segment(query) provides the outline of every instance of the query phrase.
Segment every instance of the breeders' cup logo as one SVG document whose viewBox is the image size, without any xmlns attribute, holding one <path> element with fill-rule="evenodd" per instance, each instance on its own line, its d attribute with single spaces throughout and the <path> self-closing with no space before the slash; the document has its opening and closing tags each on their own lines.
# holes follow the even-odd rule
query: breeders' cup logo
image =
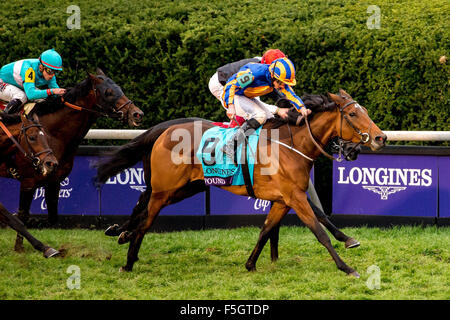
<svg viewBox="0 0 450 320">
<path fill-rule="evenodd" d="M 339 177 L 338 184 L 346 184 L 361 185 L 363 189 L 371 191 L 380 195 L 381 200 L 387 200 L 388 196 L 404 190 L 411 186 L 416 187 L 430 187 L 432 183 L 432 169 L 411 169 L 389 168 L 364 168 L 354 167 L 350 169 L 343 167 L 338 167 Z"/>
<path fill-rule="evenodd" d="M 67 176 L 60 184 L 59 198 L 66 198 L 66 199 L 70 198 L 71 194 L 72 194 L 73 188 L 68 188 L 70 181 L 68 177 Z M 47 206 L 45 200 L 45 191 L 44 187 L 41 187 L 37 189 L 34 195 L 34 200 L 41 199 L 41 205 L 40 203 L 41 210 L 46 210 Z"/>
<path fill-rule="evenodd" d="M 271 202 L 267 200 L 257 199 L 251 198 L 253 197 L 248 197 L 247 201 L 248 200 L 254 200 L 254 204 L 253 206 L 255 210 L 261 210 L 264 212 L 265 212 L 267 207 L 268 208 L 270 209 L 270 204 Z"/>
<path fill-rule="evenodd" d="M 117 184 L 122 185 L 128 185 L 132 189 L 143 193 L 147 189 L 145 184 L 143 168 L 128 168 L 115 176 L 110 178 L 106 182 L 106 184 L 115 185 Z"/>
</svg>

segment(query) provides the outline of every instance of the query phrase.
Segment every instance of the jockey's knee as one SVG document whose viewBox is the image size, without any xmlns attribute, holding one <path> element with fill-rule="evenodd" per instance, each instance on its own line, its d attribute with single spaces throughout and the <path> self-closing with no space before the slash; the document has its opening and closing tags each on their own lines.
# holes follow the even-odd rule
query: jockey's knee
<svg viewBox="0 0 450 320">
<path fill-rule="evenodd" d="M 256 120 L 261 125 L 262 125 L 266 122 L 267 118 L 267 117 L 266 113 L 256 113 L 252 118 Z"/>
<path fill-rule="evenodd" d="M 19 99 L 22 103 L 22 105 L 26 103 L 28 100 L 27 96 L 26 96 L 25 92 L 23 92 L 19 94 L 15 94 L 13 98 L 14 99 Z"/>
</svg>

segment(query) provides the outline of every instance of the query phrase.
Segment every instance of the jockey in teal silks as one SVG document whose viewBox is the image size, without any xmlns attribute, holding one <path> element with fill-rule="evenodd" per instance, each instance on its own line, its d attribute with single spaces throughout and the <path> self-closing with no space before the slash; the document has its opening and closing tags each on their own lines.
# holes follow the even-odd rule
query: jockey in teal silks
<svg viewBox="0 0 450 320">
<path fill-rule="evenodd" d="M 43 99 L 51 95 L 62 95 L 67 91 L 59 87 L 56 81 L 56 74 L 62 70 L 62 58 L 53 48 L 42 53 L 38 59 L 26 59 L 7 64 L 0 69 L 0 99 L 9 103 L 4 110 L 7 113 L 19 112 L 21 106 L 29 100 Z M 41 86 L 47 86 L 49 89 L 42 90 L 37 88 Z"/>
<path fill-rule="evenodd" d="M 267 119 L 273 117 L 273 114 L 277 114 L 282 118 L 287 118 L 288 108 L 279 108 L 262 103 L 255 98 L 269 93 L 276 89 L 280 94 L 290 101 L 295 108 L 305 117 L 312 112 L 305 107 L 303 101 L 294 92 L 291 87 L 296 85 L 295 72 L 295 68 L 292 62 L 288 58 L 284 57 L 274 60 L 270 65 L 262 64 L 248 64 L 241 68 L 238 73 L 229 78 L 223 90 L 222 99 L 224 107 L 227 109 L 227 115 L 232 121 L 235 117 L 237 110 L 241 113 L 247 113 L 249 118 L 226 144 L 222 151 L 232 158 L 234 155 L 234 140 L 237 140 L 238 145 L 243 141 L 237 137 L 257 129 L 264 124 Z"/>
</svg>

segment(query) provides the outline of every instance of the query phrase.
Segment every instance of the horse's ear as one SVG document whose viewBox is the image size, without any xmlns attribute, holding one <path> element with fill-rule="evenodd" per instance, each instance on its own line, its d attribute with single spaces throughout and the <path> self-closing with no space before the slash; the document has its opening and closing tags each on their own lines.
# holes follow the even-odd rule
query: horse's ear
<svg viewBox="0 0 450 320">
<path fill-rule="evenodd" d="M 33 110 L 32 110 L 32 114 L 31 115 L 33 120 L 37 123 L 39 123 L 39 119 L 36 113 L 33 112 Z"/>
<path fill-rule="evenodd" d="M 88 72 L 88 76 L 90 80 L 93 84 L 102 82 L 101 79 L 97 78 L 98 77 Z"/>
<path fill-rule="evenodd" d="M 328 96 L 335 102 L 337 102 L 342 101 L 342 97 L 339 96 L 328 92 Z"/>
<path fill-rule="evenodd" d="M 344 90 L 340 88 L 339 90 L 339 94 L 343 97 L 350 99 L 352 99 L 352 97 Z"/>
<path fill-rule="evenodd" d="M 97 75 L 101 75 L 106 77 L 106 76 L 103 71 L 99 68 L 97 66 L 96 71 Z"/>
</svg>

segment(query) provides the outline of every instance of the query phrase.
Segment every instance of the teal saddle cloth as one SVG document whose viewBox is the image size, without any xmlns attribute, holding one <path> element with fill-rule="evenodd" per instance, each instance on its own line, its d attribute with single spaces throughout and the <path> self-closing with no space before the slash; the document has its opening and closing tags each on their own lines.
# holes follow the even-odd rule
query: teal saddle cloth
<svg viewBox="0 0 450 320">
<path fill-rule="evenodd" d="M 245 143 L 242 143 L 238 146 L 235 159 L 238 162 L 236 163 L 225 154 L 223 153 L 222 149 L 228 140 L 231 139 L 239 127 L 231 128 L 214 127 L 209 129 L 203 134 L 201 142 L 196 154 L 197 158 L 201 161 L 206 185 L 222 186 L 237 185 L 245 185 L 242 168 L 244 161 L 242 157 L 242 151 Z M 248 143 L 247 148 L 245 153 L 247 157 L 246 162 L 248 166 L 250 177 L 253 186 L 253 174 L 258 141 L 261 129 L 261 126 L 252 134 L 247 137 Z"/>
</svg>

